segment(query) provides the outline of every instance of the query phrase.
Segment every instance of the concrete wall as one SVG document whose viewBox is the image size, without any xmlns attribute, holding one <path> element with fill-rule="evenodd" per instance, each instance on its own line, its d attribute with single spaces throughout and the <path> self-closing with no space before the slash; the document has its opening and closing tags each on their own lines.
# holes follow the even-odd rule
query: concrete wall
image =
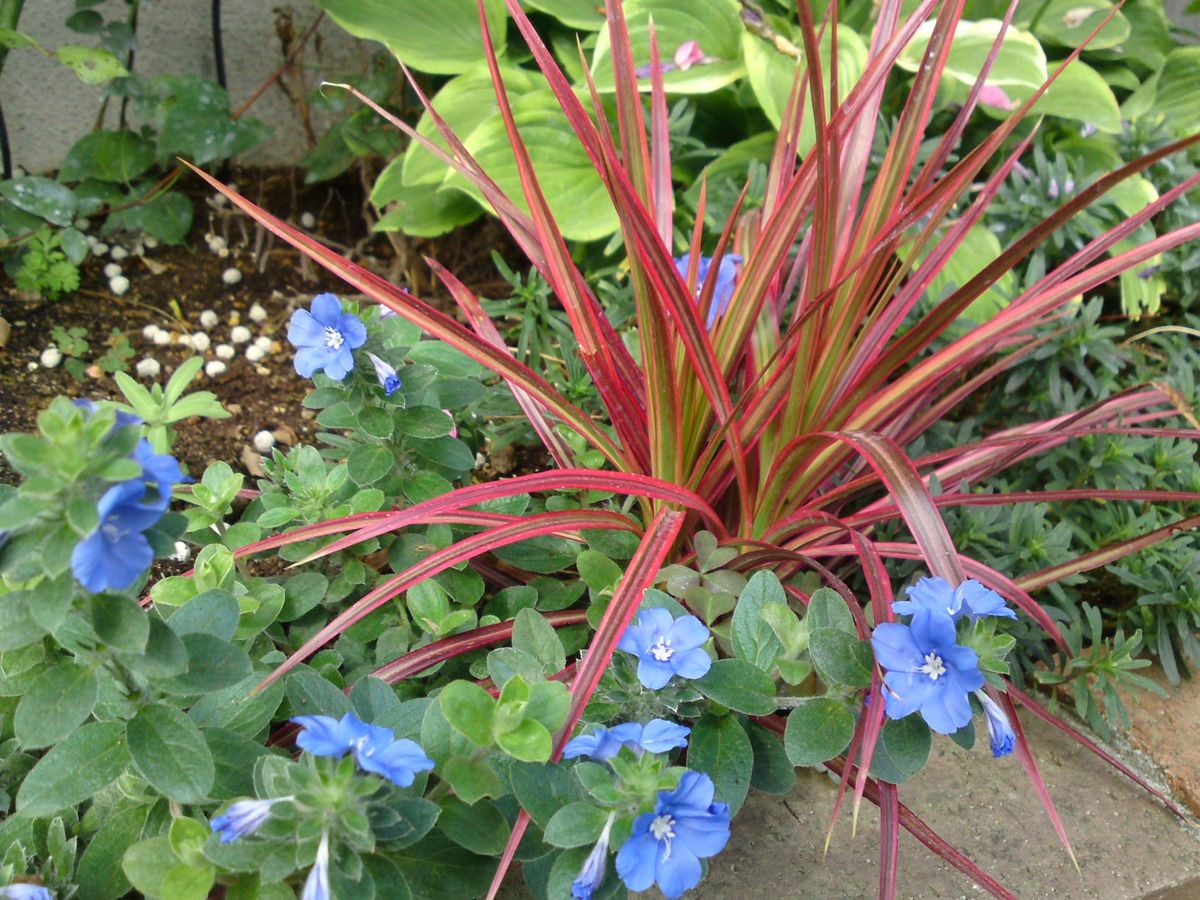
<svg viewBox="0 0 1200 900">
<path fill-rule="evenodd" d="M 0 80 L 0 93 L 15 164 L 34 174 L 58 167 L 72 143 L 92 129 L 100 107 L 102 89 L 80 83 L 68 69 L 28 48 L 10 53 Z M 276 29 L 275 7 L 291 9 L 297 38 L 319 12 L 311 0 L 223 0 L 222 31 L 229 92 L 236 109 L 284 59 Z M 135 70 L 142 74 L 193 74 L 216 79 L 208 0 L 154 0 L 143 5 L 139 15 Z M 311 39 L 303 59 L 305 77 L 310 89 L 322 80 L 333 80 L 359 69 L 378 45 L 358 42 L 326 18 Z M 271 87 L 248 112 L 274 127 L 274 136 L 245 159 L 266 164 L 293 164 L 308 149 L 296 110 L 278 87 Z M 74 0 L 26 0 L 19 28 L 49 49 L 72 43 L 94 45 L 95 39 L 65 30 L 62 23 L 74 9 Z M 126 3 L 110 0 L 96 8 L 109 20 L 125 16 Z M 106 125 L 116 126 L 116 104 L 110 102 Z"/>
</svg>

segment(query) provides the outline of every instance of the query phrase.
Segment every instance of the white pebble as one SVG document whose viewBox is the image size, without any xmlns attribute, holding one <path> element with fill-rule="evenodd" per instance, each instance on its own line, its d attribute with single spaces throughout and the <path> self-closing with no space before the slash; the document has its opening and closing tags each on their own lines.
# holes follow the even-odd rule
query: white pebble
<svg viewBox="0 0 1200 900">
<path fill-rule="evenodd" d="M 225 284 L 230 286 L 238 284 L 242 280 L 243 276 L 239 269 L 232 267 L 225 270 L 222 274 L 222 280 Z"/>
<path fill-rule="evenodd" d="M 135 369 L 137 376 L 141 378 L 155 378 L 161 373 L 161 366 L 158 360 L 151 357 L 147 357 L 137 362 Z"/>
<path fill-rule="evenodd" d="M 93 253 L 98 256 L 102 256 L 109 252 L 109 245 L 101 241 L 97 241 L 92 247 Z"/>
<path fill-rule="evenodd" d="M 306 229 L 312 229 L 317 223 L 317 219 L 311 212 L 305 211 L 300 215 L 300 224 Z"/>
<path fill-rule="evenodd" d="M 171 333 L 161 329 L 154 334 L 153 343 L 158 346 L 165 346 L 170 344 L 172 340 Z"/>
<path fill-rule="evenodd" d="M 254 340 L 254 346 L 258 347 L 265 354 L 271 352 L 273 345 L 273 341 L 269 336 L 263 335 Z"/>
<path fill-rule="evenodd" d="M 268 316 L 267 311 L 258 303 L 254 303 L 248 311 L 248 316 L 250 320 L 256 323 L 260 323 L 266 320 Z"/>
<path fill-rule="evenodd" d="M 254 363 L 261 362 L 265 356 L 265 354 L 257 345 L 251 345 L 245 349 L 245 355 L 248 360 Z"/>
<path fill-rule="evenodd" d="M 55 346 L 51 345 L 44 349 L 40 356 L 41 365 L 47 368 L 52 368 L 56 367 L 61 363 L 63 356 L 62 352 Z"/>
<path fill-rule="evenodd" d="M 121 266 L 116 263 L 110 263 L 105 265 L 104 272 L 105 277 L 111 279 L 115 278 L 123 274 Z"/>
<path fill-rule="evenodd" d="M 227 369 L 226 364 L 219 360 L 212 360 L 205 364 L 205 373 L 211 378 L 224 373 Z"/>
<path fill-rule="evenodd" d="M 158 245 L 158 241 L 154 238 L 148 235 L 143 238 L 143 245 L 145 249 L 155 249 Z"/>
<path fill-rule="evenodd" d="M 100 243 L 99 239 L 94 236 L 90 234 L 86 234 L 85 239 L 89 247 L 93 252 L 96 245 Z"/>
<path fill-rule="evenodd" d="M 189 348 L 189 349 L 193 348 L 193 343 L 191 335 L 186 333 L 178 335 L 177 343 L 182 346 Z"/>
<path fill-rule="evenodd" d="M 187 543 L 183 541 L 177 541 L 174 545 L 174 551 L 169 558 L 178 562 L 185 562 L 189 560 L 190 556 L 190 549 Z"/>
<path fill-rule="evenodd" d="M 148 340 L 153 340 L 156 334 L 162 329 L 156 324 L 151 323 L 143 327 L 142 332 L 143 337 Z"/>
<path fill-rule="evenodd" d="M 80 217 L 75 220 L 73 224 L 76 229 L 85 233 L 90 226 L 90 223 L 88 219 Z"/>
<path fill-rule="evenodd" d="M 201 352 L 207 351 L 211 345 L 210 336 L 206 333 L 201 331 L 191 334 L 191 344 L 194 349 Z"/>
<path fill-rule="evenodd" d="M 233 358 L 236 352 L 233 346 L 226 344 L 220 344 L 216 346 L 215 351 L 216 356 L 220 359 L 229 360 Z"/>
<path fill-rule="evenodd" d="M 227 242 L 223 237 L 212 235 L 207 236 L 207 245 L 210 251 L 218 254 L 227 249 Z"/>
<path fill-rule="evenodd" d="M 267 430 L 262 430 L 254 435 L 253 442 L 255 448 L 260 453 L 267 453 L 274 447 L 276 442 L 273 434 Z"/>
<path fill-rule="evenodd" d="M 199 320 L 201 325 L 205 328 L 210 329 L 216 326 L 220 321 L 218 316 L 213 310 L 204 310 L 200 315 Z"/>
<path fill-rule="evenodd" d="M 224 194 L 216 193 L 212 199 L 214 204 L 219 207 L 223 207 L 227 204 L 228 200 Z"/>
<path fill-rule="evenodd" d="M 231 329 L 230 336 L 230 341 L 235 345 L 246 343 L 251 340 L 252 334 L 250 330 L 245 326 L 238 325 Z"/>
<path fill-rule="evenodd" d="M 110 290 L 115 294 L 119 296 L 123 295 L 129 290 L 130 284 L 129 279 L 122 275 L 118 275 L 110 278 L 109 283 Z"/>
<path fill-rule="evenodd" d="M 123 247 L 115 244 L 111 249 L 111 258 L 118 261 L 128 257 L 128 251 Z"/>
</svg>

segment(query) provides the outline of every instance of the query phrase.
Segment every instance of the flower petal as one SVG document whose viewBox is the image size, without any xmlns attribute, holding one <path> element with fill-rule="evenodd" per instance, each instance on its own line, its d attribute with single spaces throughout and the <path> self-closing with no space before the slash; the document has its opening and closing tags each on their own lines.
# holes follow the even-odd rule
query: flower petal
<svg viewBox="0 0 1200 900">
<path fill-rule="evenodd" d="M 617 854 L 616 867 L 619 876 L 629 889 L 635 891 L 644 891 L 654 883 L 656 865 L 659 843 L 649 833 L 649 824 L 655 816 L 651 813 L 641 815 L 635 822 L 632 834 Z"/>
<path fill-rule="evenodd" d="M 313 317 L 309 310 L 297 309 L 293 314 L 289 322 L 287 338 L 292 344 L 298 347 L 325 345 L 325 327 Z"/>
<path fill-rule="evenodd" d="M 676 652 L 670 661 L 672 667 L 678 676 L 688 679 L 695 679 L 703 677 L 711 668 L 712 660 L 703 649 L 695 648 L 682 653 Z"/>
<path fill-rule="evenodd" d="M 314 297 L 311 306 L 312 315 L 322 327 L 338 329 L 343 314 L 341 303 L 338 297 L 330 293 L 323 293 Z"/>
<path fill-rule="evenodd" d="M 674 670 L 669 663 L 656 660 L 649 656 L 642 656 L 639 661 L 637 672 L 637 677 L 642 685 L 651 690 L 658 690 L 665 686 L 674 674 Z"/>
<path fill-rule="evenodd" d="M 665 633 L 673 649 L 678 653 L 700 647 L 708 641 L 710 634 L 709 629 L 702 624 L 698 618 L 692 615 L 685 615 L 674 621 Z"/>
<path fill-rule="evenodd" d="M 923 661 L 923 653 L 918 645 L 910 627 L 899 623 L 880 623 L 873 631 L 871 641 L 873 651 L 880 666 L 889 671 L 909 671 L 919 667 Z"/>
<path fill-rule="evenodd" d="M 687 891 L 697 886 L 702 878 L 703 871 L 698 857 L 677 839 L 672 842 L 671 853 L 660 855 L 656 865 L 656 883 L 664 895 L 672 900 L 681 896 Z"/>
</svg>

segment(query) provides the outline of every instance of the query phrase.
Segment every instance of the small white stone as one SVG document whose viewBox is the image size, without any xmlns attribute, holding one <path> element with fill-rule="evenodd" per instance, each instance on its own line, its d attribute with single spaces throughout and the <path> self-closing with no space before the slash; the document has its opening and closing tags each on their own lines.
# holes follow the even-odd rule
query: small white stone
<svg viewBox="0 0 1200 900">
<path fill-rule="evenodd" d="M 104 272 L 105 277 L 111 279 L 115 278 L 123 274 L 121 266 L 116 263 L 110 263 L 105 265 Z"/>
<path fill-rule="evenodd" d="M 255 449 L 260 453 L 268 453 L 275 445 L 275 436 L 268 430 L 262 430 L 254 435 L 253 442 Z"/>
<path fill-rule="evenodd" d="M 269 336 L 263 335 L 254 340 L 254 346 L 258 347 L 265 354 L 271 352 L 273 345 L 273 340 Z"/>
<path fill-rule="evenodd" d="M 220 359 L 229 360 L 233 358 L 236 352 L 233 346 L 226 344 L 220 344 L 216 346 L 215 351 L 216 356 Z"/>
<path fill-rule="evenodd" d="M 170 557 L 173 560 L 179 562 L 187 562 L 190 558 L 190 549 L 187 543 L 183 541 L 177 541 L 174 545 L 174 550 Z"/>
<path fill-rule="evenodd" d="M 212 360 L 205 364 L 205 373 L 211 378 L 224 373 L 227 369 L 226 364 L 219 360 Z"/>
<path fill-rule="evenodd" d="M 192 347 L 196 350 L 202 352 L 207 351 L 211 345 L 211 341 L 209 335 L 202 331 L 192 333 L 191 338 Z"/>
<path fill-rule="evenodd" d="M 111 249 L 111 258 L 118 261 L 127 258 L 129 255 L 128 251 L 123 247 L 119 245 L 114 245 Z"/>
<path fill-rule="evenodd" d="M 170 344 L 172 340 L 170 332 L 161 329 L 153 335 L 153 343 L 158 346 L 166 346 Z"/>
<path fill-rule="evenodd" d="M 224 207 L 228 201 L 226 195 L 219 193 L 213 195 L 212 202 L 219 207 Z"/>
<path fill-rule="evenodd" d="M 90 226 L 90 223 L 88 219 L 81 217 L 75 220 L 73 224 L 76 229 L 85 233 Z"/>
<path fill-rule="evenodd" d="M 29 361 L 26 366 L 27 371 L 32 372 L 36 371 L 40 368 L 38 362 L 34 361 Z"/>
<path fill-rule="evenodd" d="M 90 234 L 86 234 L 85 239 L 90 249 L 94 252 L 95 248 L 100 242 L 98 238 Z"/>
<path fill-rule="evenodd" d="M 158 245 L 158 241 L 154 238 L 148 235 L 143 238 L 143 245 L 145 249 L 155 249 Z"/>
<path fill-rule="evenodd" d="M 199 320 L 201 325 L 206 329 L 210 329 L 219 324 L 219 316 L 212 310 L 204 310 L 200 315 Z"/>
<path fill-rule="evenodd" d="M 190 349 L 193 348 L 193 341 L 191 335 L 186 333 L 178 335 L 177 342 L 178 344 Z"/>
<path fill-rule="evenodd" d="M 300 224 L 306 229 L 313 229 L 317 223 L 317 219 L 311 212 L 305 211 L 300 215 Z"/>
<path fill-rule="evenodd" d="M 227 243 L 225 238 L 209 234 L 206 238 L 207 245 L 210 251 L 218 254 L 227 249 Z"/>
<path fill-rule="evenodd" d="M 249 345 L 245 351 L 245 355 L 248 360 L 254 363 L 261 362 L 265 356 L 265 354 L 257 345 Z"/>
<path fill-rule="evenodd" d="M 268 318 L 267 310 L 258 303 L 254 303 L 248 311 L 248 316 L 250 320 L 256 323 L 264 322 Z"/>
<path fill-rule="evenodd" d="M 51 345 L 44 349 L 40 356 L 41 365 L 47 368 L 52 368 L 56 367 L 61 363 L 63 356 L 62 352 L 55 346 Z"/>
<path fill-rule="evenodd" d="M 137 376 L 141 378 L 155 378 L 161 373 L 161 366 L 158 360 L 151 357 L 147 357 L 137 362 L 135 368 Z"/>
<path fill-rule="evenodd" d="M 229 267 L 222 274 L 222 280 L 225 284 L 230 286 L 235 285 L 242 281 L 243 276 L 240 270 L 234 267 Z"/>
<path fill-rule="evenodd" d="M 239 325 L 231 329 L 230 336 L 231 343 L 235 345 L 246 343 L 251 340 L 252 334 L 249 328 L 245 326 Z"/>
<path fill-rule="evenodd" d="M 118 275 L 110 278 L 109 283 L 110 290 L 115 294 L 119 296 L 123 295 L 129 290 L 130 284 L 129 279 L 122 275 Z"/>
<path fill-rule="evenodd" d="M 92 247 L 93 253 L 98 256 L 103 256 L 109 252 L 109 245 L 101 241 L 97 241 Z"/>
<path fill-rule="evenodd" d="M 148 340 L 153 340 L 155 336 L 161 329 L 157 324 L 152 323 L 143 327 L 142 332 L 143 337 Z"/>
</svg>

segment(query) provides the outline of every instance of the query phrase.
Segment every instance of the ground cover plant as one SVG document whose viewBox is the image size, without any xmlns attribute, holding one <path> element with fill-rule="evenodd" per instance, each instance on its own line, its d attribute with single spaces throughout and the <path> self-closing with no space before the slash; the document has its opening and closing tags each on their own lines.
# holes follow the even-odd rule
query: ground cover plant
<svg viewBox="0 0 1200 900">
<path fill-rule="evenodd" d="M 1012 896 L 901 804 L 899 787 L 922 768 L 936 733 L 970 746 L 978 719 L 993 755 L 1018 755 L 1069 853 L 1071 849 L 1015 712 L 1018 703 L 1076 737 L 1138 780 L 1009 677 L 1015 639 L 1040 634 L 1056 677 L 1087 693 L 1089 678 L 1135 681 L 1137 633 L 1086 657 L 1030 592 L 1123 558 L 1166 537 L 1161 527 L 1031 573 L 994 567 L 957 551 L 941 512 L 1058 501 L 1196 502 L 1197 492 L 1134 484 L 981 495 L 972 486 L 1067 441 L 1121 435 L 1190 440 L 1170 386 L 1144 385 L 1044 421 L 1027 422 L 911 458 L 904 452 L 976 391 L 1027 361 L 1078 296 L 1200 235 L 1195 223 L 1116 249 L 1200 180 L 1195 174 L 1091 239 L 984 321 L 963 326 L 962 314 L 1074 215 L 1112 188 L 1198 140 L 1183 137 L 1097 180 L 1019 236 L 977 275 L 920 306 L 948 259 L 978 223 L 1032 141 L 1016 128 L 1040 97 L 1035 89 L 976 147 L 951 160 L 1005 40 L 1002 24 L 949 127 L 921 151 L 963 6 L 926 0 L 910 15 L 884 0 L 863 74 L 843 98 L 816 63 L 797 69 L 757 208 L 736 200 L 715 244 L 704 241 L 705 184 L 691 229 L 677 228 L 663 71 L 652 30 L 645 30 L 649 85 L 643 85 L 621 2 L 606 6 L 613 98 L 573 89 L 517 2 L 507 8 L 603 186 L 621 231 L 636 326 L 622 340 L 572 258 L 529 161 L 486 26 L 480 32 L 522 195 L 506 195 L 449 127 L 443 150 L 400 120 L 395 123 L 485 196 L 566 313 L 601 411 L 592 415 L 515 357 L 471 290 L 431 260 L 467 326 L 342 257 L 200 172 L 234 203 L 366 295 L 363 304 L 321 293 L 289 323 L 297 373 L 312 378 L 322 446 L 275 453 L 255 488 L 221 464 L 188 485 L 169 453 L 170 416 L 132 404 L 154 433 L 129 411 L 60 399 L 39 417 L 39 435 L 7 435 L 1 447 L 25 479 L 0 505 L 5 796 L 14 811 L 0 825 L 7 896 L 204 897 L 217 885 L 230 897 L 494 896 L 514 860 L 536 897 L 606 897 L 656 886 L 673 898 L 694 887 L 727 840 L 749 788 L 786 793 L 798 765 L 825 764 L 841 778 L 834 818 L 846 795 L 880 805 L 880 896 L 894 896 L 899 830 L 905 828 L 996 896 Z M 495 482 L 455 487 L 474 463 L 468 432 L 499 390 L 510 390 L 556 467 Z M 883 90 L 915 39 L 924 53 L 878 169 L 867 179 Z M 203 546 L 191 574 L 151 582 L 144 570 L 183 536 Z M 801 3 L 796 28 L 812 61 L 823 29 Z M 796 153 L 806 108 L 815 134 L 810 153 Z"/>
</svg>

